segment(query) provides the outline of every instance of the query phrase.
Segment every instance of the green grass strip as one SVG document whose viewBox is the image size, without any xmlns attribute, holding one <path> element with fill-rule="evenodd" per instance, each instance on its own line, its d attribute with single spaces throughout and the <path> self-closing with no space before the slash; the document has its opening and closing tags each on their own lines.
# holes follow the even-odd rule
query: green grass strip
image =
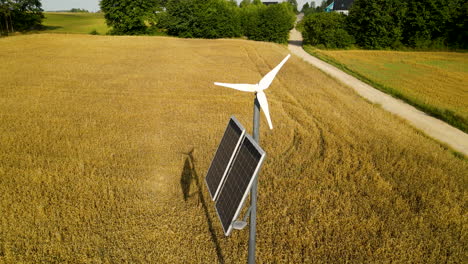
<svg viewBox="0 0 468 264">
<path fill-rule="evenodd" d="M 347 73 L 377 89 L 405 102 L 430 115 L 443 121 L 461 130 L 466 133 L 468 133 L 468 121 L 464 118 L 456 114 L 450 110 L 438 108 L 434 106 L 423 103 L 419 100 L 415 98 L 406 95 L 400 92 L 399 90 L 383 85 L 372 80 L 351 69 L 345 65 L 334 59 L 320 52 L 320 51 L 309 45 L 304 45 L 303 47 L 305 51 L 321 60 L 326 62 L 334 66 Z"/>
</svg>

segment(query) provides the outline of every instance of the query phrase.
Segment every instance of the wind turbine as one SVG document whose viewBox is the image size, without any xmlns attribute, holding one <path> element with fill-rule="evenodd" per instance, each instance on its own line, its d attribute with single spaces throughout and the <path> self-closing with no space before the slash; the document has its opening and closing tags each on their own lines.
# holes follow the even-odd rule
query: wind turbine
<svg viewBox="0 0 468 264">
<path fill-rule="evenodd" d="M 270 116 L 268 102 L 264 90 L 268 89 L 278 72 L 290 57 L 289 53 L 277 66 L 263 77 L 258 84 L 239 84 L 221 83 L 215 82 L 214 85 L 223 86 L 245 92 L 253 92 L 257 94 L 254 100 L 253 132 L 253 137 L 256 142 L 259 143 L 259 109 L 261 106 L 271 130 L 273 127 Z M 250 223 L 248 257 L 248 264 L 255 264 L 256 230 L 256 213 L 257 191 L 258 174 L 252 185 L 251 194 L 251 205 L 246 216 L 250 213 Z M 241 229 L 247 225 L 244 219 L 240 224 L 239 228 Z"/>
<path fill-rule="evenodd" d="M 282 67 L 289 58 L 291 54 L 288 54 L 277 66 L 262 78 L 258 84 L 237 84 L 223 83 L 215 82 L 214 85 L 222 86 L 246 92 L 256 92 L 256 97 L 264 113 L 268 123 L 271 130 L 273 127 L 270 116 L 268 102 L 264 90 L 268 89 L 277 74 Z"/>
</svg>

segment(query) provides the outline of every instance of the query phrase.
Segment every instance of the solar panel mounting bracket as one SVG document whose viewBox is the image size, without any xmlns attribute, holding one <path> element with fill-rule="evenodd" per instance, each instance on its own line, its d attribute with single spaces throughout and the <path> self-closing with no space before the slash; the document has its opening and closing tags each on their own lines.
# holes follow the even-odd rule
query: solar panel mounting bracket
<svg viewBox="0 0 468 264">
<path fill-rule="evenodd" d="M 243 219 L 241 220 L 237 220 L 233 222 L 233 228 L 237 230 L 241 230 L 245 228 L 247 225 L 247 220 L 250 214 L 251 208 L 252 207 L 249 207 Z"/>
<path fill-rule="evenodd" d="M 247 222 L 243 221 L 234 221 L 232 225 L 234 229 L 238 230 L 242 230 L 243 229 L 247 226 Z"/>
</svg>

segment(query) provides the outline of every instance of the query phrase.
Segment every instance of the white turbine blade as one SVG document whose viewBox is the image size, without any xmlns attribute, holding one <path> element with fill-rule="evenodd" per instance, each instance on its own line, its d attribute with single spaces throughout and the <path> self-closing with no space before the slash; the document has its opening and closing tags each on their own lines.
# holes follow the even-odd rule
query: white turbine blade
<svg viewBox="0 0 468 264">
<path fill-rule="evenodd" d="M 274 129 L 273 128 L 269 112 L 269 108 L 265 93 L 263 91 L 259 91 L 258 93 L 257 91 L 257 98 L 262 109 L 264 113 L 270 128 L 270 129 Z"/>
<path fill-rule="evenodd" d="M 215 82 L 214 84 L 218 86 L 222 86 L 234 89 L 241 91 L 248 92 L 255 92 L 257 89 L 257 85 L 249 84 L 237 84 L 221 83 Z"/>
<path fill-rule="evenodd" d="M 281 68 L 289 58 L 290 56 L 290 54 L 288 54 L 276 67 L 263 77 L 261 81 L 259 83 L 259 88 L 262 90 L 267 89 L 271 84 L 273 80 Z"/>
</svg>

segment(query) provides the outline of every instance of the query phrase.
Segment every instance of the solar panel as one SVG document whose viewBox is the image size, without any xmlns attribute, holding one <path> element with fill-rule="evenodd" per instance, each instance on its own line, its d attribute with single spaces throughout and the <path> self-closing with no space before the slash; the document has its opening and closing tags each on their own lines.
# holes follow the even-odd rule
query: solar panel
<svg viewBox="0 0 468 264">
<path fill-rule="evenodd" d="M 212 199 L 215 200 L 221 188 L 226 175 L 229 168 L 240 144 L 243 138 L 245 133 L 245 129 L 237 120 L 234 116 L 232 116 L 226 128 L 223 136 L 213 159 L 206 175 L 205 180 L 209 190 Z"/>
<path fill-rule="evenodd" d="M 247 197 L 248 193 L 259 170 L 262 164 L 266 154 L 252 138 L 250 135 L 246 134 L 226 178 L 224 185 L 220 193 L 215 206 L 219 217 L 221 221 L 225 235 L 228 236 L 233 228 L 232 223 L 238 218 L 241 209 Z"/>
</svg>

